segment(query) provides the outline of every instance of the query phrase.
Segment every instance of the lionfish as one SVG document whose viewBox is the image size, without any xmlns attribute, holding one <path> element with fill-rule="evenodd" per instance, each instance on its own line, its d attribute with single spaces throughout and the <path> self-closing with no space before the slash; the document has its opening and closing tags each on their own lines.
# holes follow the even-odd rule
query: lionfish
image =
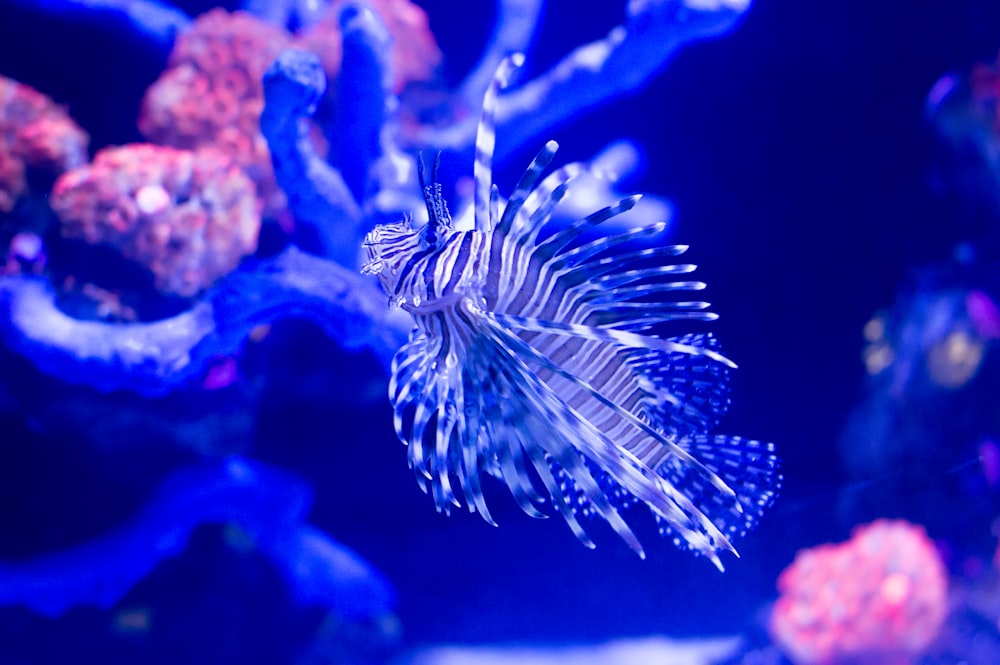
<svg viewBox="0 0 1000 665">
<path fill-rule="evenodd" d="M 420 179 L 429 219 L 419 227 L 410 220 L 378 226 L 365 237 L 365 273 L 377 275 L 392 304 L 410 313 L 415 325 L 407 342 L 394 357 L 389 391 L 397 435 L 408 447 L 408 459 L 424 492 L 430 492 L 440 512 L 464 504 L 494 525 L 481 488 L 484 474 L 502 480 L 524 513 L 543 518 L 545 503 L 553 505 L 583 544 L 594 547 L 579 518 L 602 518 L 642 558 L 644 549 L 621 513 L 633 504 L 643 503 L 652 511 L 664 534 L 708 557 L 722 570 L 719 551 L 736 551 L 730 541 L 750 528 L 773 499 L 780 480 L 772 445 L 746 439 L 708 434 L 728 406 L 728 370 L 735 367 L 710 334 L 664 335 L 661 330 L 679 320 L 713 321 L 706 302 L 673 299 L 676 294 L 704 289 L 704 282 L 677 280 L 696 266 L 666 262 L 688 249 L 680 245 L 635 248 L 665 231 L 665 223 L 645 225 L 591 239 L 597 226 L 633 208 L 640 197 L 631 196 L 568 225 L 553 224 L 553 210 L 585 167 L 574 163 L 555 170 L 539 182 L 559 146 L 550 140 L 535 157 L 503 207 L 491 174 L 496 98 L 524 57 L 516 54 L 503 60 L 485 94 L 475 147 L 473 208 L 475 228 L 456 230 L 437 179 L 438 160 L 428 184 L 421 158 Z"/>
</svg>

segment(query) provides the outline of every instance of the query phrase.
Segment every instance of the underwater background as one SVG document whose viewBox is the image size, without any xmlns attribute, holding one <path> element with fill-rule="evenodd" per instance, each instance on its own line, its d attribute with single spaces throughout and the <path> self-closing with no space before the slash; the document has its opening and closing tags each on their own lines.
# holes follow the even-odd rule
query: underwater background
<svg viewBox="0 0 1000 665">
<path fill-rule="evenodd" d="M 1000 663 L 1000 143 L 1000 3 L 983 0 L 926 3 L 786 0 L 445 1 L 177 3 L 0 0 L 0 480 L 0 664 L 43 663 Z M 455 213 L 468 198 L 473 152 L 461 129 L 473 123 L 496 55 L 524 49 L 528 60 L 498 121 L 494 178 L 507 193 L 546 139 L 560 141 L 557 163 L 588 161 L 618 176 L 593 187 L 600 206 L 634 191 L 647 194 L 635 221 L 669 221 L 668 240 L 688 245 L 718 320 L 710 326 L 737 365 L 722 429 L 776 444 L 784 480 L 778 498 L 720 571 L 640 525 L 645 561 L 597 524 L 594 550 L 583 548 L 557 518 L 533 520 L 500 491 L 490 498 L 497 529 L 461 508 L 442 516 L 413 480 L 388 402 L 389 360 L 408 330 L 357 262 L 364 231 L 423 205 L 413 181 L 393 183 L 399 160 L 442 150 L 441 178 Z M 293 128 L 303 114 L 272 61 L 292 47 L 314 53 L 330 83 L 315 103 L 308 164 Z"/>
</svg>

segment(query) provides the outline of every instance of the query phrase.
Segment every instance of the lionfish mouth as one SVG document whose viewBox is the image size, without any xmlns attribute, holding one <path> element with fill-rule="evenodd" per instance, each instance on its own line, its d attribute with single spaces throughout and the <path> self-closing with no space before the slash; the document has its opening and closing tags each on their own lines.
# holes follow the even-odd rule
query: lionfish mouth
<svg viewBox="0 0 1000 665">
<path fill-rule="evenodd" d="M 364 275 L 377 275 L 382 272 L 385 263 L 379 258 L 375 254 L 371 249 L 372 245 L 365 245 L 364 247 L 369 250 L 369 259 L 365 262 L 361 268 L 361 273 Z"/>
</svg>

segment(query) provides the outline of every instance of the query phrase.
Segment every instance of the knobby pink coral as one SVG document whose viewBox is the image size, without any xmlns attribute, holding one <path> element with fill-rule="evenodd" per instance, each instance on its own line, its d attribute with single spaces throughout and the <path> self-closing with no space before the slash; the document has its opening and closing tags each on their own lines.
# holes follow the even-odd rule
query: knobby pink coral
<svg viewBox="0 0 1000 665">
<path fill-rule="evenodd" d="M 394 89 L 399 94 L 409 83 L 430 81 L 441 62 L 442 56 L 429 25 L 428 17 L 422 9 L 408 0 L 371 0 L 371 7 L 379 15 L 392 39 L 392 62 Z M 342 54 L 339 15 L 345 4 L 343 0 L 335 0 L 322 18 L 297 36 L 296 47 L 318 54 L 329 78 L 335 78 L 340 71 Z"/>
<path fill-rule="evenodd" d="M 288 33 L 245 12 L 229 13 L 222 9 L 214 9 L 200 16 L 189 31 L 179 37 L 170 57 L 167 71 L 146 91 L 138 123 L 140 132 L 151 142 L 188 149 L 211 145 L 229 154 L 254 181 L 266 212 L 275 213 L 284 208 L 284 197 L 274 178 L 267 145 L 259 130 L 259 119 L 263 104 L 261 81 L 265 68 L 292 42 Z"/>
<path fill-rule="evenodd" d="M 65 173 L 55 184 L 50 202 L 61 222 L 62 235 L 92 244 L 103 243 L 116 247 L 124 258 L 142 265 L 154 275 L 156 287 L 164 293 L 187 297 L 194 295 L 237 266 L 241 258 L 255 251 L 261 218 L 253 184 L 229 157 L 208 147 L 191 151 L 144 144 L 134 144 L 99 151 L 90 165 Z"/>
<path fill-rule="evenodd" d="M 32 169 L 54 177 L 67 170 L 84 164 L 87 160 L 88 135 L 69 117 L 65 110 L 54 103 L 51 99 L 30 87 L 0 75 L 0 212 L 11 212 L 18 200 L 28 192 L 27 173 Z"/>
<path fill-rule="evenodd" d="M 285 196 L 276 181 L 267 144 L 260 131 L 260 116 L 263 106 L 262 76 L 268 65 L 285 49 L 295 46 L 321 55 L 328 76 L 334 77 L 340 71 L 341 45 L 338 17 L 344 2 L 335 2 L 326 17 L 296 37 L 246 12 L 214 9 L 200 16 L 188 31 L 180 35 L 169 59 L 168 68 L 146 92 L 138 122 L 139 131 L 151 142 L 187 149 L 211 145 L 231 155 L 253 180 L 267 215 L 281 218 L 286 206 Z M 430 32 L 426 14 L 407 0 L 378 0 L 372 4 L 394 37 L 393 54 L 396 89 L 401 89 L 410 81 L 430 79 L 442 57 Z"/>
<path fill-rule="evenodd" d="M 772 611 L 769 629 L 774 640 L 797 665 L 831 665 L 839 663 L 886 663 L 907 662 L 927 649 L 939 632 L 947 612 L 947 582 L 946 571 L 934 546 L 923 528 L 901 520 L 879 520 L 855 530 L 848 542 L 824 545 L 800 551 L 795 560 L 778 578 L 778 588 L 781 594 Z"/>
</svg>

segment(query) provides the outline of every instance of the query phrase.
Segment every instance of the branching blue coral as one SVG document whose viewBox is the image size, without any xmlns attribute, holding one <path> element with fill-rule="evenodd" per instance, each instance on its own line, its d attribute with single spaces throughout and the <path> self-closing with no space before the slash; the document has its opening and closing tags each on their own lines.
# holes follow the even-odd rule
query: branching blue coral
<svg viewBox="0 0 1000 665">
<path fill-rule="evenodd" d="M 55 294 L 43 280 L 26 277 L 0 277 L 0 338 L 8 348 L 32 360 L 39 369 L 70 383 L 86 384 L 103 391 L 130 390 L 149 396 L 161 395 L 203 375 L 213 356 L 235 354 L 253 327 L 287 317 L 307 319 L 321 326 L 346 349 L 369 349 L 386 367 L 406 332 L 391 315 L 374 286 L 357 274 L 335 263 L 289 248 L 276 257 L 250 262 L 221 280 L 191 309 L 172 318 L 150 323 L 112 324 L 72 319 L 55 306 Z"/>
<path fill-rule="evenodd" d="M 299 229 L 308 232 L 306 241 L 317 253 L 345 265 L 356 263 L 357 248 L 354 244 L 362 222 L 361 211 L 340 172 L 319 156 L 309 136 L 306 120 L 315 110 L 326 89 L 326 80 L 317 56 L 303 51 L 290 50 L 281 54 L 264 75 L 265 107 L 261 116 L 261 129 L 268 141 L 278 183 L 287 192 L 289 209 Z"/>
<path fill-rule="evenodd" d="M 132 391 L 149 397 L 168 393 L 203 375 L 215 356 L 235 354 L 253 327 L 287 317 L 313 320 L 345 349 L 370 352 L 387 364 L 405 338 L 407 324 L 391 317 L 382 294 L 356 271 L 361 238 L 372 225 L 421 209 L 414 157 L 418 151 L 447 153 L 460 164 L 471 164 L 476 113 L 450 127 L 421 127 L 405 130 L 397 126 L 384 27 L 370 8 L 349 2 L 341 14 L 344 68 L 336 83 L 340 125 L 324 129 L 337 143 L 338 164 L 323 161 L 309 140 L 306 124 L 328 85 L 315 56 L 291 50 L 281 55 L 264 80 L 266 106 L 260 122 L 298 229 L 307 229 L 315 242 L 309 253 L 293 247 L 272 258 L 249 261 L 217 283 L 187 311 L 169 319 L 149 323 L 119 324 L 75 320 L 58 309 L 52 287 L 37 277 L 0 277 L 0 342 L 57 379 L 106 391 Z M 177 475 L 135 519 L 114 533 L 83 546 L 16 564 L 0 563 L 0 604 L 25 604 L 43 614 L 56 615 L 80 603 L 109 607 L 163 559 L 180 551 L 194 526 L 206 522 L 235 521 L 248 530 L 280 569 L 303 604 L 339 603 L 332 608 L 348 616 L 367 616 L 391 606 L 391 591 L 380 577 L 349 552 L 302 522 L 310 498 L 299 481 L 244 460 L 228 460 Z M 575 116 L 645 84 L 684 43 L 725 32 L 743 14 L 745 0 L 634 0 L 628 4 L 628 21 L 601 40 L 575 50 L 551 71 L 500 96 L 497 161 Z M 115 16 L 124 31 L 143 37 L 148 48 L 165 51 L 190 19 L 167 5 L 149 1 L 21 0 L 22 4 L 81 20 Z M 449 98 L 454 119 L 475 108 L 499 59 L 509 52 L 528 50 L 544 5 L 543 0 L 497 0 L 498 23 L 481 62 Z M 308 23 L 313 2 L 247 2 L 281 24 Z M 627 172 L 621 161 L 599 158 L 590 170 Z M 662 206 L 638 214 L 664 219 Z M 599 196 L 619 198 L 606 189 Z"/>
<path fill-rule="evenodd" d="M 632 0 L 628 3 L 626 24 L 616 27 L 603 39 L 578 47 L 549 71 L 533 80 L 500 95 L 496 110 L 497 135 L 505 138 L 495 148 L 494 160 L 502 161 L 514 150 L 525 144 L 535 145 L 543 141 L 553 128 L 616 98 L 640 88 L 659 72 L 684 45 L 697 40 L 717 36 L 733 28 L 749 6 L 749 0 Z M 478 116 L 472 113 L 464 121 L 447 128 L 421 127 L 405 142 L 422 148 L 456 152 L 470 162 Z M 463 89 L 463 94 L 454 104 L 472 103 L 475 109 L 482 92 Z"/>
<path fill-rule="evenodd" d="M 265 80 L 266 109 L 261 124 L 275 160 L 276 175 L 289 196 L 291 210 L 298 225 L 314 230 L 317 258 L 293 249 L 276 258 L 245 265 L 219 283 L 187 313 L 163 322 L 126 325 L 76 321 L 57 312 L 51 292 L 44 284 L 19 277 L 2 278 L 0 286 L 5 302 L 0 328 L 4 343 L 49 373 L 69 382 L 90 384 L 102 390 L 127 389 L 150 395 L 166 393 L 203 374 L 212 356 L 234 351 L 252 326 L 285 317 L 307 317 L 317 321 L 346 348 L 369 348 L 385 359 L 404 335 L 386 314 L 384 300 L 368 282 L 349 273 L 357 267 L 357 250 L 365 230 L 387 217 L 400 216 L 419 207 L 414 155 L 419 151 L 452 153 L 471 158 L 476 119 L 447 128 L 420 127 L 402 135 L 391 112 L 395 103 L 387 91 L 389 62 L 378 53 L 385 40 L 385 29 L 376 15 L 362 3 L 348 3 L 343 10 L 344 64 L 338 87 L 341 91 L 374 91 L 339 97 L 342 115 L 364 121 L 354 160 L 333 166 L 321 159 L 307 139 L 305 123 L 323 93 L 325 82 L 315 61 L 301 52 L 287 52 L 278 59 Z M 505 138 L 497 147 L 497 160 L 577 114 L 642 86 L 686 43 L 722 33 L 734 26 L 748 5 L 747 0 L 634 0 L 628 4 L 628 20 L 602 40 L 578 48 L 547 73 L 500 96 L 497 106 L 498 134 Z M 467 98 L 478 97 L 476 78 L 504 48 L 528 45 L 542 2 L 500 1 L 498 16 L 506 22 L 497 27 L 483 62 L 454 94 L 451 103 L 457 109 L 465 107 Z M 66 5 L 98 11 L 97 4 L 80 1 L 54 4 L 57 9 Z M 347 126 L 332 129 L 349 143 Z"/>
<path fill-rule="evenodd" d="M 478 109 L 481 102 L 483 92 L 487 87 L 502 59 L 511 53 L 528 53 L 533 42 L 545 3 L 541 0 L 498 0 L 496 4 L 497 20 L 488 45 L 480 61 L 461 84 L 457 96 L 465 108 Z"/>
<path fill-rule="evenodd" d="M 166 55 L 172 46 L 176 35 L 190 26 L 191 20 L 184 12 L 168 4 L 149 0 L 12 0 L 17 4 L 78 22 L 116 26 L 123 32 L 136 36 L 145 42 L 149 47 Z"/>
<path fill-rule="evenodd" d="M 351 621 L 375 618 L 392 612 L 396 595 L 388 582 L 357 555 L 304 522 L 313 500 L 309 486 L 295 475 L 235 456 L 172 473 L 137 517 L 114 532 L 79 546 L 20 562 L 0 562 L 0 606 L 24 605 L 43 615 L 55 617 L 76 606 L 112 607 L 163 560 L 183 552 L 192 531 L 203 523 L 231 523 L 245 531 L 259 550 L 273 561 L 299 605 L 324 607 Z"/>
</svg>

